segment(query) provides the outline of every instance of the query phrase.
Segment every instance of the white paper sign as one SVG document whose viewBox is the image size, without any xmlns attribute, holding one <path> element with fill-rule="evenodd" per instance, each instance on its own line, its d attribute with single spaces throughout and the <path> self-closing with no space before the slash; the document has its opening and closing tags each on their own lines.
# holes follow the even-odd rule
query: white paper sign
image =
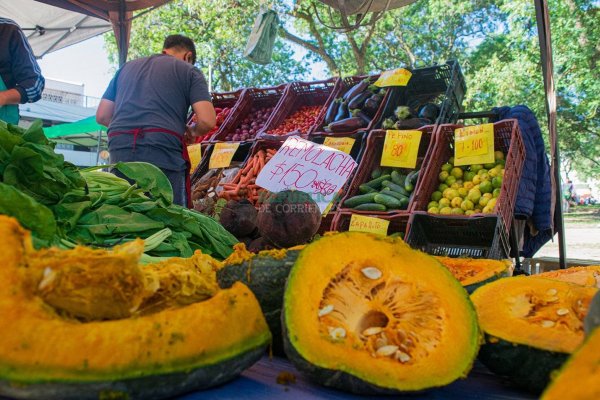
<svg viewBox="0 0 600 400">
<path fill-rule="evenodd" d="M 272 192 L 277 192 L 285 190 L 297 190 L 309 193 L 318 205 L 321 212 L 324 212 L 328 205 L 332 201 L 351 175 L 357 165 L 350 155 L 338 150 L 303 139 L 297 136 L 292 136 L 287 139 L 282 146 L 261 171 L 257 177 L 256 184 Z"/>
</svg>

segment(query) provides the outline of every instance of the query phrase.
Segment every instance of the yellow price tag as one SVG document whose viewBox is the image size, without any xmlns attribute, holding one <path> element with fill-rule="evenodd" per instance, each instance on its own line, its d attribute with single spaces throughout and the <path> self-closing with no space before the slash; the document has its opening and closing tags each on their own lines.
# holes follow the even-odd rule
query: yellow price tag
<svg viewBox="0 0 600 400">
<path fill-rule="evenodd" d="M 356 231 L 379 234 L 382 235 L 387 236 L 389 221 L 374 217 L 369 217 L 357 214 L 352 214 L 350 222 L 349 231 Z"/>
<path fill-rule="evenodd" d="M 217 143 L 214 148 L 211 155 L 209 162 L 209 169 L 222 168 L 226 168 L 230 166 L 232 158 L 239 147 L 240 143 Z"/>
<path fill-rule="evenodd" d="M 380 87 L 399 86 L 407 86 L 412 74 L 411 72 L 402 68 L 397 69 L 383 72 L 378 79 L 373 85 Z"/>
<path fill-rule="evenodd" d="M 201 160 L 202 156 L 201 149 L 201 143 L 191 145 L 187 146 L 187 148 L 190 160 L 190 172 L 194 172 L 196 168 L 199 164 Z"/>
<path fill-rule="evenodd" d="M 339 137 L 340 138 L 332 137 L 326 137 L 324 141 L 323 145 L 339 150 L 347 154 L 349 154 L 355 142 L 355 138 L 351 138 Z"/>
<path fill-rule="evenodd" d="M 418 153 L 422 135 L 422 132 L 417 130 L 387 130 L 385 138 L 380 165 L 384 166 L 404 168 L 416 168 Z"/>
<path fill-rule="evenodd" d="M 494 162 L 494 136 L 493 123 L 485 124 L 460 128 L 455 130 L 454 145 L 455 166 L 492 163 Z"/>
</svg>

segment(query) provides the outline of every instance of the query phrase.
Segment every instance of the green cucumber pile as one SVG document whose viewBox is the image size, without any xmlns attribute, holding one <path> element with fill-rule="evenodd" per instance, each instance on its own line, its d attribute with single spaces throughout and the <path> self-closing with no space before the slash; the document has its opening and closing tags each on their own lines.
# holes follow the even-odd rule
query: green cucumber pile
<svg viewBox="0 0 600 400">
<path fill-rule="evenodd" d="M 404 169 L 396 168 L 386 168 L 376 167 L 371 173 L 371 180 L 359 186 L 360 194 L 347 199 L 343 202 L 344 207 L 350 208 L 360 211 L 369 211 L 382 212 L 407 209 L 419 175 L 418 169 L 412 171 L 405 175 L 401 171 Z"/>
</svg>

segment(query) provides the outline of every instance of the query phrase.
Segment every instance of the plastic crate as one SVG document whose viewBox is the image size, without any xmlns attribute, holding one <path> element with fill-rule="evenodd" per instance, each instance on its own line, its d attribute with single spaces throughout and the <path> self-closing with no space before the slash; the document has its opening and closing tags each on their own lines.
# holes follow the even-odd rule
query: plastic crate
<svg viewBox="0 0 600 400">
<path fill-rule="evenodd" d="M 397 234 L 401 234 L 403 238 L 405 237 L 409 221 L 409 214 L 386 215 L 370 214 L 366 214 L 354 212 L 338 211 L 334 217 L 331 229 L 339 232 L 348 231 L 350 226 L 350 222 L 352 215 L 357 214 L 381 219 L 389 221 L 388 231 L 387 235 Z"/>
<path fill-rule="evenodd" d="M 349 208 L 343 207 L 343 202 L 351 197 L 360 194 L 359 189 L 360 185 L 371 180 L 370 175 L 374 168 L 379 165 L 386 134 L 386 130 L 374 130 L 367 136 L 364 154 L 357 169 L 339 208 L 342 211 L 363 214 L 385 215 L 396 214 L 407 214 L 411 210 L 412 204 L 419 182 L 422 178 L 422 173 L 420 173 L 408 206 L 406 210 L 395 210 L 383 212 L 365 211 L 359 211 Z M 417 129 L 422 132 L 422 136 L 418 152 L 416 168 L 426 169 L 426 165 L 429 161 L 433 142 L 432 140 L 435 127 L 434 124 Z M 412 171 L 409 169 L 401 169 L 403 172 Z"/>
<path fill-rule="evenodd" d="M 193 186 L 206 174 L 209 169 L 210 158 L 214 149 L 214 144 L 202 144 L 202 157 L 201 161 L 196 169 L 191 176 L 191 182 Z M 245 163 L 245 162 L 249 155 L 252 144 L 250 143 L 240 143 L 240 145 L 234 154 L 232 159 L 232 163 Z"/>
<path fill-rule="evenodd" d="M 212 104 L 216 108 L 231 108 L 227 116 L 226 116 L 218 130 L 210 137 L 206 140 L 202 141 L 202 143 L 211 141 L 219 132 L 225 124 L 231 117 L 234 109 L 238 103 L 238 101 L 242 98 L 245 91 L 244 89 L 238 89 L 240 90 L 229 92 L 217 93 L 215 92 L 211 93 Z M 193 110 L 189 115 L 187 123 L 188 125 L 192 123 L 192 119 L 194 115 Z"/>
<path fill-rule="evenodd" d="M 322 217 L 320 225 L 318 231 L 317 229 L 317 234 L 322 235 L 325 233 L 333 230 L 332 227 L 336 213 L 332 211 L 333 212 L 329 212 L 326 216 Z"/>
<path fill-rule="evenodd" d="M 342 137 L 350 135 L 360 131 L 369 131 L 376 126 L 379 122 L 383 113 L 385 106 L 387 103 L 387 99 L 390 94 L 390 90 L 387 90 L 381 103 L 371 122 L 365 127 L 352 131 L 336 133 L 330 132 L 325 132 L 324 128 L 325 124 L 324 121 L 327 110 L 322 114 L 311 135 L 323 135 L 337 137 Z M 380 74 L 367 76 L 367 75 L 347 77 L 341 80 L 340 87 L 333 100 L 340 98 L 351 88 L 363 80 L 369 79 L 372 84 L 379 78 Z M 332 102 L 328 102 L 328 108 L 331 103 Z"/>
<path fill-rule="evenodd" d="M 258 137 L 264 139 L 284 140 L 289 136 L 296 135 L 307 137 L 315 128 L 319 121 L 323 119 L 329 103 L 334 100 L 341 84 L 340 79 L 336 77 L 325 80 L 312 82 L 292 82 L 286 89 L 284 94 L 280 100 L 275 111 L 265 126 L 259 133 Z M 285 135 L 272 135 L 268 134 L 269 131 L 278 127 L 289 116 L 290 116 L 303 106 L 321 106 L 321 109 L 315 120 L 315 124 L 310 127 L 307 132 L 291 132 Z"/>
<path fill-rule="evenodd" d="M 235 132 L 236 128 L 240 126 L 242 122 L 254 108 L 262 109 L 268 107 L 276 107 L 289 84 L 283 84 L 275 87 L 259 88 L 249 88 L 245 90 L 235 108 L 230 114 L 230 118 L 225 121 L 217 133 L 212 138 L 212 143 L 225 141 L 227 135 Z M 255 137 L 246 141 L 253 142 L 257 135 Z M 270 113 L 273 114 L 276 108 Z"/>
<path fill-rule="evenodd" d="M 207 153 L 211 150 L 211 144 L 207 142 L 202 142 L 201 144 L 200 142 L 201 152 L 201 160 L 193 171 L 191 171 L 190 176 L 191 184 L 193 185 L 194 183 L 194 179 L 198 180 L 198 174 L 199 174 L 203 164 L 205 161 Z"/>
<path fill-rule="evenodd" d="M 497 259 L 508 259 L 510 250 L 507 233 L 500 217 L 492 215 L 480 216 L 468 218 L 457 218 L 453 216 L 427 214 L 426 212 L 413 212 L 410 217 L 408 225 L 408 230 L 405 240 L 412 248 L 420 250 L 432 255 L 455 257 L 463 257 Z"/>
<path fill-rule="evenodd" d="M 458 120 L 458 115 L 462 110 L 462 103 L 467 87 L 460 66 L 457 61 L 449 61 L 445 64 L 421 68 L 412 70 L 412 75 L 406 87 L 397 87 L 391 88 L 386 99 L 384 108 L 376 126 L 377 128 L 381 127 L 382 121 L 394 114 L 396 107 L 401 105 L 408 106 L 416 113 L 423 104 L 430 103 L 440 105 L 440 112 L 434 124 L 454 123 Z"/>
<path fill-rule="evenodd" d="M 501 151 L 506 155 L 505 172 L 500 192 L 493 215 L 500 215 L 504 228 L 508 234 L 511 228 L 516 197 L 525 158 L 525 149 L 517 120 L 513 119 L 508 119 L 494 123 L 494 139 L 495 149 Z M 435 135 L 435 144 L 431 153 L 428 157 L 429 161 L 424 174 L 416 186 L 411 211 L 427 211 L 427 206 L 433 193 L 440 184 L 438 176 L 442 166 L 453 155 L 454 133 L 455 129 L 464 127 L 461 125 L 448 125 L 439 125 Z M 457 218 L 468 219 L 473 216 L 453 216 Z"/>
</svg>

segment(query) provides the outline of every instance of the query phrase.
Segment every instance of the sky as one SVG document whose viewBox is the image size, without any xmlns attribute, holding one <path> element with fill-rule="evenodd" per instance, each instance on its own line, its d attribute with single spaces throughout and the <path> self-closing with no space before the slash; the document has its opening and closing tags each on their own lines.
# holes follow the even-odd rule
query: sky
<svg viewBox="0 0 600 400">
<path fill-rule="evenodd" d="M 84 94 L 88 96 L 100 98 L 104 92 L 114 73 L 114 70 L 108 60 L 108 56 L 104 48 L 104 40 L 102 36 L 98 36 L 85 41 L 54 52 L 47 55 L 38 61 L 43 74 L 47 78 L 71 82 L 73 83 L 84 84 Z"/>
</svg>

